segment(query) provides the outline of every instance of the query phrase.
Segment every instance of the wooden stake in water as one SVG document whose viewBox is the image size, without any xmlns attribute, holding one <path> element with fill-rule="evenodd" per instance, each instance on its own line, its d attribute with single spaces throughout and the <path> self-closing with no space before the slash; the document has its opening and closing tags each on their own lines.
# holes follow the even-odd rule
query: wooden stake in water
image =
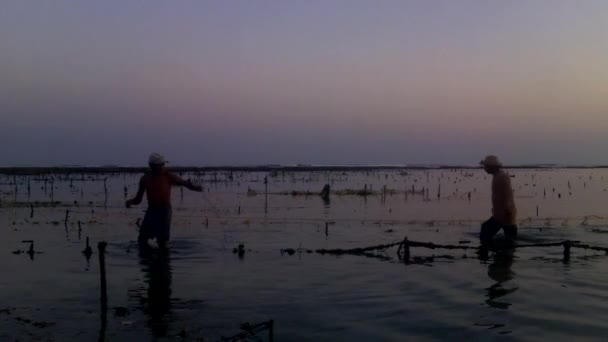
<svg viewBox="0 0 608 342">
<path fill-rule="evenodd" d="M 266 175 L 264 179 L 265 189 L 265 213 L 267 213 L 268 207 L 268 180 Z"/>
<path fill-rule="evenodd" d="M 571 242 L 569 241 L 564 241 L 563 245 L 564 249 L 563 254 L 563 258 L 564 262 L 565 262 L 569 261 L 570 257 Z"/>
<path fill-rule="evenodd" d="M 107 207 L 108 197 L 107 179 L 107 178 L 108 177 L 104 178 L 104 207 Z"/>
<path fill-rule="evenodd" d="M 70 210 L 68 209 L 66 209 L 64 223 L 65 228 L 67 229 L 68 222 Z"/>
<path fill-rule="evenodd" d="M 410 249 L 409 242 L 407 236 L 406 238 L 405 236 L 403 241 L 399 246 L 397 253 L 400 257 L 401 256 L 404 262 L 409 262 L 410 256 Z"/>
</svg>

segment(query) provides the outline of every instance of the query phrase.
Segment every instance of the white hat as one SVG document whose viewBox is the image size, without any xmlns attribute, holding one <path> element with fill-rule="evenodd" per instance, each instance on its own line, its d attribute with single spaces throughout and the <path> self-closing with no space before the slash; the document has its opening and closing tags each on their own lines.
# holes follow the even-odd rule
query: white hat
<svg viewBox="0 0 608 342">
<path fill-rule="evenodd" d="M 502 163 L 499 160 L 497 156 L 493 155 L 487 155 L 484 160 L 480 161 L 480 165 L 493 167 L 502 167 Z"/>
<path fill-rule="evenodd" d="M 148 163 L 151 165 L 161 165 L 166 163 L 167 162 L 163 156 L 157 153 L 152 153 L 149 157 Z"/>
</svg>

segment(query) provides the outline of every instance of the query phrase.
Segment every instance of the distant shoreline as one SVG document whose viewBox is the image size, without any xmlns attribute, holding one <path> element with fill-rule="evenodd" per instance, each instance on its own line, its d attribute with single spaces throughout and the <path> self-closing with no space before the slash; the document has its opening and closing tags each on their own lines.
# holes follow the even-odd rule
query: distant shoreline
<svg viewBox="0 0 608 342">
<path fill-rule="evenodd" d="M 477 166 L 441 165 L 434 166 L 426 165 L 412 165 L 396 166 L 392 165 L 362 166 L 327 166 L 305 165 L 292 166 L 270 165 L 262 166 L 210 166 L 202 167 L 182 166 L 168 167 L 168 169 L 174 172 L 216 172 L 220 171 L 233 172 L 271 172 L 276 171 L 295 172 L 299 171 L 303 172 L 312 171 L 367 171 L 390 170 L 470 170 L 481 169 Z M 95 174 L 142 173 L 146 171 L 147 167 L 123 167 L 117 166 L 87 167 L 71 166 L 69 167 L 0 167 L 0 174 L 9 175 L 29 175 L 52 174 Z M 586 166 L 542 165 L 515 165 L 504 167 L 508 169 L 600 169 L 608 168 L 608 165 Z"/>
</svg>

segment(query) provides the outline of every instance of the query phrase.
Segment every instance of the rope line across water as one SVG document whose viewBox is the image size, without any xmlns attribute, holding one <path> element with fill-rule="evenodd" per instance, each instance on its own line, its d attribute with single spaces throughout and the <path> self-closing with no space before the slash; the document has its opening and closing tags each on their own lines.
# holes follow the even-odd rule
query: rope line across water
<svg viewBox="0 0 608 342">
<path fill-rule="evenodd" d="M 409 255 L 409 247 L 415 247 L 433 249 L 468 250 L 479 251 L 486 247 L 478 246 L 465 246 L 459 245 L 439 244 L 428 242 L 411 241 L 406 238 L 403 241 L 377 245 L 346 249 L 318 249 L 313 252 L 323 255 L 325 254 L 332 255 L 363 255 L 372 251 L 383 250 L 393 247 L 399 247 L 398 254 L 403 250 Z M 521 245 L 515 244 L 501 249 L 508 249 L 529 248 L 536 247 L 540 248 L 547 247 L 556 247 L 560 246 L 564 248 L 564 256 L 569 257 L 571 247 L 572 248 L 587 249 L 604 252 L 608 256 L 608 247 L 594 246 L 586 244 L 582 244 L 578 241 L 565 240 L 558 242 L 526 244 Z M 281 249 L 282 254 L 286 253 L 291 255 L 297 251 L 294 249 Z M 312 250 L 306 250 L 307 253 L 312 253 Z"/>
</svg>

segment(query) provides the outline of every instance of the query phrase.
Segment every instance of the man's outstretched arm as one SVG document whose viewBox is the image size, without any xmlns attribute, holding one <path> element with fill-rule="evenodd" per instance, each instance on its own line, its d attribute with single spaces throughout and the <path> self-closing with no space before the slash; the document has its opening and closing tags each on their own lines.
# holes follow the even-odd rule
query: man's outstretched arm
<svg viewBox="0 0 608 342">
<path fill-rule="evenodd" d="M 200 192 L 202 192 L 202 187 L 199 185 L 194 184 L 193 182 L 189 180 L 185 180 L 178 176 L 172 174 L 171 177 L 171 181 L 172 185 L 181 186 L 183 186 L 190 190 Z"/>
<path fill-rule="evenodd" d="M 140 179 L 138 191 L 135 197 L 132 199 L 126 201 L 126 206 L 128 209 L 132 205 L 137 205 L 141 203 L 145 190 L 145 185 L 144 178 L 143 175 L 141 179 Z"/>
</svg>

